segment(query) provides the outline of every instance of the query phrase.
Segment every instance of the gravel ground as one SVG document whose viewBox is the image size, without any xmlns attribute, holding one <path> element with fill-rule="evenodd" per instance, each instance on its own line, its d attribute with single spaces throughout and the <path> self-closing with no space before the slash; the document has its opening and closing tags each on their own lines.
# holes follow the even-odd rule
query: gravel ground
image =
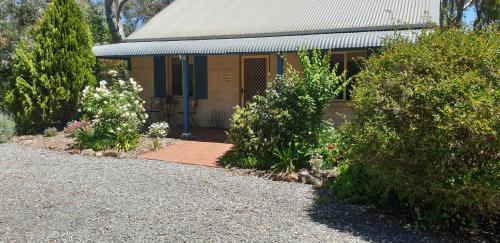
<svg viewBox="0 0 500 243">
<path fill-rule="evenodd" d="M 380 241 L 403 242 L 428 241 L 444 242 L 444 238 L 414 233 L 388 217 L 383 217 L 372 210 L 348 205 L 332 199 L 322 198 L 314 188 L 308 185 L 273 181 L 251 176 L 236 176 L 227 170 L 143 160 L 86 157 L 33 148 L 11 143 L 0 146 L 0 242 L 11 241 L 50 241 L 106 241 L 147 242 L 151 241 L 212 242 L 229 242 L 240 241 L 263 242 L 345 242 Z"/>
</svg>

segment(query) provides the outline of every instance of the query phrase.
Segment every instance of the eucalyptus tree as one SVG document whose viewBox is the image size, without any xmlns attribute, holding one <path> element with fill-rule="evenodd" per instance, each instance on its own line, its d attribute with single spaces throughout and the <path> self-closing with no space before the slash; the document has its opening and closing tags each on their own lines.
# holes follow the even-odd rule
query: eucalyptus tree
<svg viewBox="0 0 500 243">
<path fill-rule="evenodd" d="M 19 42 L 24 39 L 29 39 L 29 32 L 33 26 L 47 7 L 47 0 L 0 0 L 0 105 L 1 107 L 2 94 L 6 87 L 7 81 L 6 83 L 7 78 L 10 74 L 12 61 L 12 55 Z"/>
<path fill-rule="evenodd" d="M 168 5 L 175 0 L 103 0 L 104 4 L 106 20 L 108 26 L 111 34 L 111 39 L 114 43 L 122 41 L 126 36 L 127 33 L 131 33 Z"/>
<path fill-rule="evenodd" d="M 477 17 L 473 24 L 475 29 L 481 29 L 485 27 L 485 26 L 494 22 L 500 20 L 500 0 L 475 0 L 474 5 L 476 12 Z"/>
<path fill-rule="evenodd" d="M 471 7 L 475 0 L 441 0 L 440 11 L 440 26 L 445 29 L 455 27 L 461 27 L 464 13 L 469 7 Z"/>
<path fill-rule="evenodd" d="M 113 43 L 119 42 L 125 38 L 125 33 L 121 19 L 121 13 L 125 4 L 129 1 L 127 0 L 104 0 L 105 13 L 107 24 L 111 34 L 111 39 Z"/>
</svg>

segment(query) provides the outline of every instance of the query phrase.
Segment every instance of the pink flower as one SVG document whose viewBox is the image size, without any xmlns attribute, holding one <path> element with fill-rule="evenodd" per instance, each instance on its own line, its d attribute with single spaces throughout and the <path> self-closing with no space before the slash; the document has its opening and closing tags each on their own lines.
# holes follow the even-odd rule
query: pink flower
<svg viewBox="0 0 500 243">
<path fill-rule="evenodd" d="M 330 151 L 335 149 L 334 145 L 332 144 L 328 144 L 327 148 L 329 149 L 327 150 L 331 150 Z"/>
</svg>

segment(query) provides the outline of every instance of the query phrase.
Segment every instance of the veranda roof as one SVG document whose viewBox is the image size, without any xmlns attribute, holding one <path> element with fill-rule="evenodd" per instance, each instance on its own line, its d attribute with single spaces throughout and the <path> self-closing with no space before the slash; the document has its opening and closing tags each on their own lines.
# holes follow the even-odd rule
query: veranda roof
<svg viewBox="0 0 500 243">
<path fill-rule="evenodd" d="M 169 55 L 179 55 L 183 54 L 192 55 L 225 54 L 250 53 L 293 52 L 302 48 L 307 49 L 317 48 L 318 49 L 349 49 L 375 47 L 380 47 L 383 43 L 383 39 L 395 34 L 395 31 L 372 31 L 370 32 L 342 33 L 287 36 L 246 38 L 220 39 L 196 40 L 164 41 L 142 42 L 126 42 L 117 44 L 98 46 L 94 47 L 93 51 L 96 56 L 104 58 L 116 58 L 134 56 Z M 416 31 L 407 31 L 400 31 L 400 34 L 409 35 Z"/>
</svg>

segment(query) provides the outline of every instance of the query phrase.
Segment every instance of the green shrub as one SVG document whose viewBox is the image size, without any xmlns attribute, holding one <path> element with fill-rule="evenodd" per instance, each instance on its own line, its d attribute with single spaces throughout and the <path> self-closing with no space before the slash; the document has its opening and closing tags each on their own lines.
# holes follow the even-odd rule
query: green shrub
<svg viewBox="0 0 500 243">
<path fill-rule="evenodd" d="M 97 61 L 96 68 L 95 72 L 96 80 L 110 80 L 116 77 L 114 76 L 109 73 L 109 70 L 115 70 L 117 71 L 116 78 L 117 77 L 124 80 L 128 78 L 130 75 L 128 64 L 127 61 L 122 60 L 110 59 L 98 59 Z"/>
<path fill-rule="evenodd" d="M 347 198 L 352 203 L 367 203 L 376 202 L 381 205 L 385 205 L 389 203 L 389 196 L 383 185 L 367 171 L 367 167 L 359 163 L 353 163 L 349 161 L 345 161 L 339 165 L 338 176 L 333 186 L 337 195 L 342 198 Z"/>
<path fill-rule="evenodd" d="M 322 170 L 332 170 L 336 168 L 343 159 L 342 155 L 344 153 L 339 145 L 341 144 L 342 137 L 341 133 L 330 124 L 325 123 L 318 137 L 319 145 L 318 147 L 313 149 L 309 151 L 310 158 L 309 163 L 312 168 Z"/>
<path fill-rule="evenodd" d="M 75 135 L 74 135 L 77 147 L 81 149 L 91 149 L 95 151 L 101 151 L 112 147 L 111 141 L 106 138 L 104 138 L 97 136 L 96 135 L 93 128 L 91 127 L 81 127 L 75 131 Z"/>
<path fill-rule="evenodd" d="M 44 135 L 44 137 L 54 137 L 56 136 L 58 132 L 57 128 L 51 127 L 46 129 L 45 129 L 43 133 Z"/>
<path fill-rule="evenodd" d="M 222 157 L 219 163 L 224 166 L 235 166 L 240 168 L 249 169 L 262 169 L 266 168 L 262 165 L 262 159 L 257 159 L 256 157 L 248 156 L 243 156 L 239 154 L 232 150 L 226 154 Z"/>
<path fill-rule="evenodd" d="M 258 164 L 264 168 L 269 169 L 274 166 L 276 161 L 280 161 L 278 154 L 284 155 L 293 145 L 293 166 L 297 169 L 308 166 L 309 150 L 317 147 L 319 134 L 323 126 L 323 112 L 326 105 L 333 101 L 338 94 L 342 92 L 346 84 L 345 77 L 336 75 L 336 68 L 330 67 L 330 53 L 323 55 L 316 49 L 311 56 L 305 51 L 298 52 L 303 70 L 302 75 L 290 67 L 285 76 L 280 76 L 270 83 L 264 95 L 255 97 L 244 107 L 237 107 L 232 117 L 228 135 L 229 141 L 234 144 L 235 153 L 243 157 L 251 157 L 260 160 Z M 277 166 L 281 169 L 290 168 L 292 166 Z"/>
<path fill-rule="evenodd" d="M 10 140 L 10 139 L 15 133 L 16 124 L 15 123 L 13 119 L 9 116 L 1 112 L 0 113 L 0 143 L 4 143 Z"/>
<path fill-rule="evenodd" d="M 19 45 L 15 52 L 13 60 L 12 72 L 4 99 L 5 106 L 15 117 L 18 131 L 24 133 L 41 132 L 46 125 L 50 125 L 55 122 L 70 122 L 77 114 L 76 109 L 81 96 L 82 89 L 87 85 L 96 83 L 93 73 L 93 69 L 95 65 L 95 57 L 92 52 L 92 38 L 88 26 L 84 23 L 79 7 L 74 0 L 53 0 L 41 20 L 32 33 L 34 40 L 32 45 L 26 42 Z"/>
<path fill-rule="evenodd" d="M 155 151 L 159 150 L 163 148 L 163 145 L 160 139 L 158 138 L 154 138 L 151 145 L 151 149 L 154 151 Z"/>
<path fill-rule="evenodd" d="M 140 136 L 139 130 L 145 122 L 147 116 L 143 107 L 144 101 L 139 97 L 139 93 L 144 89 L 131 78 L 128 82 L 116 78 L 117 71 L 109 71 L 114 77 L 109 84 L 105 81 L 101 81 L 98 88 L 86 87 L 83 92 L 82 104 L 84 117 L 92 121 L 92 129 L 81 130 L 76 136 L 77 142 L 81 148 L 91 148 L 97 150 L 101 150 L 111 148 L 127 151 L 137 147 Z"/>
<path fill-rule="evenodd" d="M 273 155 L 276 157 L 276 162 L 271 166 L 271 170 L 274 172 L 279 172 L 290 173 L 294 172 L 296 168 L 295 167 L 296 161 L 301 157 L 296 154 L 297 152 L 294 145 L 290 144 L 287 149 L 282 150 L 282 149 L 275 148 Z"/>
<path fill-rule="evenodd" d="M 500 35 L 497 30 L 489 29 L 481 32 L 466 32 L 455 30 L 422 34 L 414 43 L 401 37 L 390 40 L 380 54 L 371 57 L 363 70 L 357 77 L 357 83 L 354 88 L 353 101 L 355 120 L 343 127 L 345 134 L 344 147 L 348 148 L 346 156 L 348 161 L 342 170 L 336 185 L 339 195 L 358 201 L 369 201 L 397 207 L 408 212 L 423 225 L 452 229 L 477 229 L 493 232 L 498 225 L 500 212 L 500 55 Z"/>
</svg>

